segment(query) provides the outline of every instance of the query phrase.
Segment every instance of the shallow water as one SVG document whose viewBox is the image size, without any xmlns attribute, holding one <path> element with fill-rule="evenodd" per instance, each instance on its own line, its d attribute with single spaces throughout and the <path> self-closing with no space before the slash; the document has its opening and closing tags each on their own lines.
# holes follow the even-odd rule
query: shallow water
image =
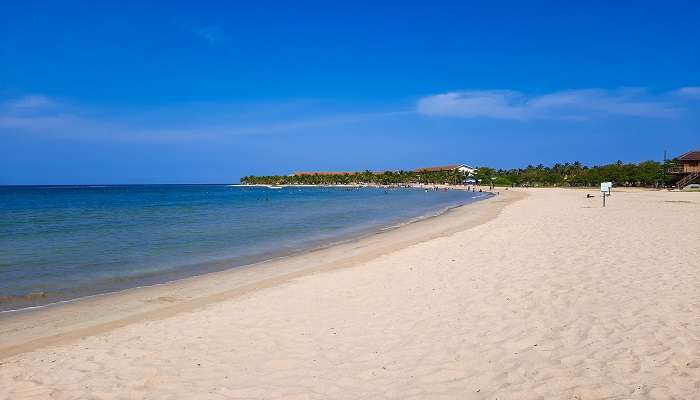
<svg viewBox="0 0 700 400">
<path fill-rule="evenodd" d="M 175 279 L 251 263 L 354 237 L 475 200 L 481 194 L 461 191 L 426 191 L 415 189 L 282 188 L 278 189 L 224 185 L 135 185 L 120 186 L 0 187 L 0 310 L 14 309 Z"/>
</svg>

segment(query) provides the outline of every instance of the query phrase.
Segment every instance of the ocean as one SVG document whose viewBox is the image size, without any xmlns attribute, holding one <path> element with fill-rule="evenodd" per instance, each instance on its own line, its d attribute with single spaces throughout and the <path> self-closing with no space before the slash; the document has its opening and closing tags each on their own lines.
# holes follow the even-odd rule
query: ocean
<svg viewBox="0 0 700 400">
<path fill-rule="evenodd" d="M 127 185 L 117 186 L 0 186 L 0 311 L 19 309 L 139 286 L 153 284 L 253 263 L 347 240 L 416 219 L 436 214 L 455 206 L 475 201 L 486 194 L 453 190 L 428 192 L 418 189 L 287 187 L 279 189 L 230 185 Z"/>
</svg>

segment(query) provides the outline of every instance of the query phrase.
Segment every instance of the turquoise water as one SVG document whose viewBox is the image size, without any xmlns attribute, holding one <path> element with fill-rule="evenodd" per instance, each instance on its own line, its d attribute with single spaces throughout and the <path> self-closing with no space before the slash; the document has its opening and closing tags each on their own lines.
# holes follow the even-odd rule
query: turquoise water
<svg viewBox="0 0 700 400">
<path fill-rule="evenodd" d="M 282 188 L 277 189 L 223 185 L 139 185 L 135 186 L 110 186 L 0 187 L 0 310 L 15 309 L 160 282 L 252 263 L 354 237 L 418 217 L 436 213 L 451 207 L 473 201 L 482 194 L 459 191 L 426 191 L 415 189 Z"/>
</svg>

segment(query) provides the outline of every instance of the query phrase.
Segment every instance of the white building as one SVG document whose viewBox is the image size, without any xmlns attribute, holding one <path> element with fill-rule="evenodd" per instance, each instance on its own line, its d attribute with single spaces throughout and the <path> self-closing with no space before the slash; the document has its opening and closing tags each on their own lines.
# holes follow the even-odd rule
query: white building
<svg viewBox="0 0 700 400">
<path fill-rule="evenodd" d="M 454 171 L 456 170 L 465 174 L 468 176 L 472 176 L 476 173 L 478 169 L 465 164 L 449 164 L 449 165 L 420 168 L 416 169 L 415 172 L 431 172 L 450 171 Z"/>
</svg>

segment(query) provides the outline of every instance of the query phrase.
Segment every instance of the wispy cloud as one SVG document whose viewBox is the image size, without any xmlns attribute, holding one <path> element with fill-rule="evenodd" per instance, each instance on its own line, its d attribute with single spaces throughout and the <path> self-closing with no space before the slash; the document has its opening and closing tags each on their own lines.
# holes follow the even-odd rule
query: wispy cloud
<svg viewBox="0 0 700 400">
<path fill-rule="evenodd" d="M 671 93 L 681 97 L 694 100 L 700 100 L 700 87 L 696 86 L 689 86 L 687 87 L 683 87 L 676 90 Z"/>
<path fill-rule="evenodd" d="M 194 34 L 202 38 L 212 45 L 219 43 L 225 40 L 226 38 L 225 34 L 219 26 L 212 25 L 199 28 L 194 30 Z"/>
<path fill-rule="evenodd" d="M 414 111 L 336 112 L 328 111 L 324 112 L 312 111 L 309 104 L 294 101 L 289 104 L 232 105 L 208 104 L 206 118 L 200 110 L 187 113 L 182 105 L 152 111 L 144 110 L 128 117 L 112 112 L 102 111 L 97 115 L 80 107 L 62 103 L 41 95 L 29 95 L 0 103 L 0 133 L 17 133 L 70 139 L 123 142 L 169 143 L 219 140 L 234 136 L 278 134 L 296 132 L 380 119 L 410 113 Z M 277 114 L 286 108 L 284 115 Z M 306 108 L 306 113 L 298 107 Z"/>
<path fill-rule="evenodd" d="M 43 95 L 35 94 L 30 94 L 14 99 L 13 99 L 0 103 L 0 110 L 4 109 L 16 112 L 34 112 L 47 109 L 57 105 L 54 101 Z"/>
<path fill-rule="evenodd" d="M 178 104 L 127 111 L 119 108 L 97 109 L 57 100 L 41 94 L 32 94 L 0 101 L 0 134 L 22 134 L 57 138 L 98 141 L 165 143 L 209 141 L 222 141 L 235 136 L 332 132 L 345 126 L 373 126 L 378 129 L 392 118 L 415 115 L 469 119 L 486 118 L 510 121 L 537 121 L 548 120 L 577 121 L 614 117 L 632 119 L 647 118 L 676 119 L 680 121 L 693 116 L 699 105 L 697 101 L 698 87 L 685 87 L 664 93 L 653 95 L 643 89 L 627 89 L 613 90 L 591 89 L 556 92 L 534 96 L 515 91 L 501 90 L 457 91 L 424 97 L 413 107 L 406 109 L 395 103 L 382 110 L 353 106 L 316 102 L 306 99 L 283 102 L 255 103 L 206 103 Z"/>
<path fill-rule="evenodd" d="M 541 95 L 528 95 L 522 92 L 506 90 L 472 90 L 451 92 L 424 97 L 417 103 L 417 111 L 425 116 L 468 118 L 483 118 L 521 120 L 546 119 L 567 119 L 582 120 L 610 116 L 649 118 L 673 118 L 681 115 L 685 109 L 683 103 L 671 98 L 671 94 L 678 91 L 651 96 L 645 89 L 622 89 L 616 90 L 594 89 L 583 89 L 581 90 L 560 91 Z M 694 94 L 696 88 L 683 88 L 678 90 L 688 97 Z"/>
</svg>

